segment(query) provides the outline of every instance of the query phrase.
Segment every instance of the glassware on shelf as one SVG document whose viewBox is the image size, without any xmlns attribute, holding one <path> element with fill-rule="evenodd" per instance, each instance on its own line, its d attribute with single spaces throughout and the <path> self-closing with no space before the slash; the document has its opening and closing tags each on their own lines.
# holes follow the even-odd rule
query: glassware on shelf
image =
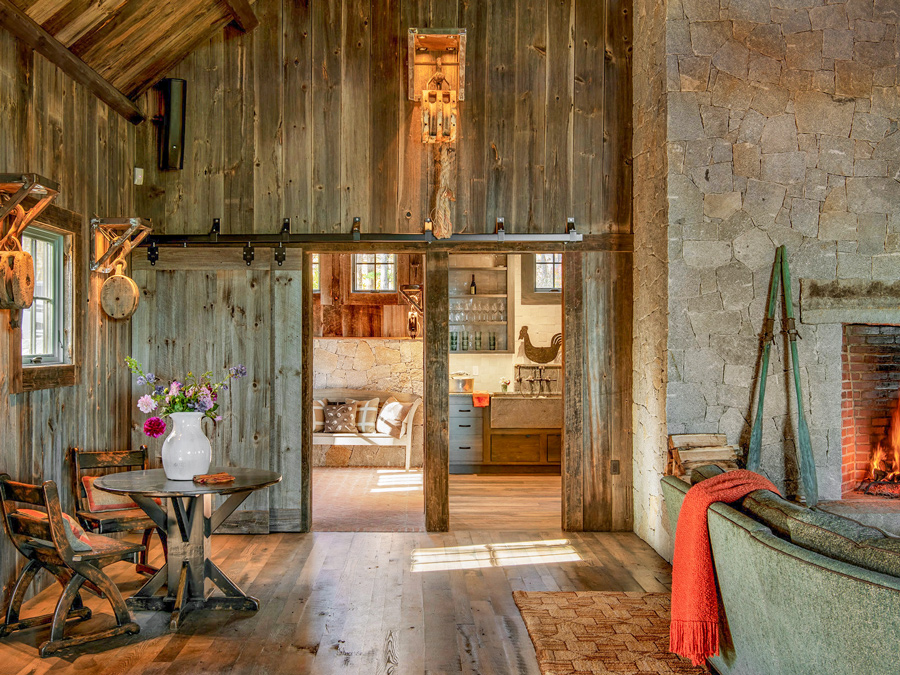
<svg viewBox="0 0 900 675">
<path fill-rule="evenodd" d="M 493 351 L 496 350 L 497 346 L 496 340 L 496 336 L 494 332 L 489 333 L 489 350 Z"/>
<path fill-rule="evenodd" d="M 450 334 L 450 351 L 458 351 L 458 332 L 453 330 Z"/>
<path fill-rule="evenodd" d="M 474 335 L 474 351 L 482 351 L 482 335 L 481 331 L 477 331 Z"/>
<path fill-rule="evenodd" d="M 464 329 L 461 333 L 460 348 L 461 351 L 469 351 L 469 339 L 468 332 Z"/>
</svg>

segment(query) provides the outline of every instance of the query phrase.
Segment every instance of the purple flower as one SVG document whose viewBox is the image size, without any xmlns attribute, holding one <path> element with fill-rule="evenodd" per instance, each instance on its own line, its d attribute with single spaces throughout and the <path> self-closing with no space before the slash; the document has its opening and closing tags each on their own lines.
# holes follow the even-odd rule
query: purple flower
<svg viewBox="0 0 900 675">
<path fill-rule="evenodd" d="M 136 381 L 137 385 L 142 386 L 148 383 L 145 376 L 139 376 Z"/>
<path fill-rule="evenodd" d="M 166 425 L 162 419 L 158 417 L 151 417 L 145 421 L 143 429 L 145 434 L 150 437 L 156 438 L 162 435 L 166 429 Z"/>
<path fill-rule="evenodd" d="M 165 389 L 163 385 L 157 385 L 154 389 L 153 395 L 155 396 L 159 396 L 163 394 L 165 390 Z"/>
<path fill-rule="evenodd" d="M 239 365 L 229 368 L 229 372 L 232 377 L 238 379 L 244 377 L 248 374 L 245 366 L 241 364 L 237 364 Z"/>
<path fill-rule="evenodd" d="M 145 376 L 146 383 L 149 384 L 156 382 L 157 378 L 154 373 L 147 373 Z"/>
<path fill-rule="evenodd" d="M 149 394 L 141 397 L 138 401 L 137 405 L 143 413 L 149 413 L 157 408 L 157 404 L 152 398 Z"/>
</svg>

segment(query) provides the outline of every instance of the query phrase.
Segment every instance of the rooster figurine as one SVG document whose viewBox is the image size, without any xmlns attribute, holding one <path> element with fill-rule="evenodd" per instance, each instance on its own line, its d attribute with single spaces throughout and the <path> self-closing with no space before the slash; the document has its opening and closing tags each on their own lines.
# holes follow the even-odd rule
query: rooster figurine
<svg viewBox="0 0 900 675">
<path fill-rule="evenodd" d="M 552 337 L 550 346 L 546 347 L 535 347 L 531 342 L 528 333 L 528 326 L 523 326 L 519 334 L 519 339 L 524 340 L 524 348 L 525 356 L 533 362 L 542 364 L 551 362 L 556 358 L 560 350 L 562 343 L 562 334 L 558 333 Z"/>
</svg>

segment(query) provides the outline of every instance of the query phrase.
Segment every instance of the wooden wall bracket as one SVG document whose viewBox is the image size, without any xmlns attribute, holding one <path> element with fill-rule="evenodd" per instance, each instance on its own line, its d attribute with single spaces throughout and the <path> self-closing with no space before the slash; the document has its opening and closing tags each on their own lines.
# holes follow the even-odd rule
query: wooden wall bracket
<svg viewBox="0 0 900 675">
<path fill-rule="evenodd" d="M 124 265 L 126 257 L 148 236 L 152 229 L 150 220 L 139 218 L 107 219 L 95 219 L 91 219 L 91 229 L 94 240 L 94 248 L 91 254 L 90 268 L 91 272 L 109 273 L 115 270 L 118 265 Z M 99 259 L 95 259 L 98 236 L 101 241 L 106 241 L 108 245 L 106 250 Z"/>
<path fill-rule="evenodd" d="M 59 191 L 59 186 L 56 182 L 33 173 L 20 174 L 2 173 L 0 177 L 0 193 L 11 195 L 0 204 L 0 241 L 10 235 L 19 239 L 24 229 L 55 199 Z M 25 216 L 18 225 L 16 232 L 2 232 L 2 226 L 3 220 L 30 195 L 38 199 L 37 203 L 27 210 Z"/>
</svg>

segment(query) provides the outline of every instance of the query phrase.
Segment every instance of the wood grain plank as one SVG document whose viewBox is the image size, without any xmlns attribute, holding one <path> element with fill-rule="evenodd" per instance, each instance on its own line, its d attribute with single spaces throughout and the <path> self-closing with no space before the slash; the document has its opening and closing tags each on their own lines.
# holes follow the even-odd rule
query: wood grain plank
<svg viewBox="0 0 900 675">
<path fill-rule="evenodd" d="M 342 132 L 341 113 L 343 92 L 341 50 L 342 3 L 325 2 L 313 4 L 311 18 L 313 66 L 312 91 L 313 119 L 316 142 L 313 146 L 312 161 L 313 208 L 313 232 L 342 232 L 341 162 L 344 149 L 339 141 Z"/>
<path fill-rule="evenodd" d="M 449 466 L 449 396 L 447 384 L 449 380 L 449 300 L 448 289 L 449 255 L 439 252 L 429 252 L 425 258 L 425 384 L 423 405 L 425 412 L 425 455 L 424 474 L 426 529 L 430 531 L 446 531 L 449 527 L 448 486 Z"/>
<path fill-rule="evenodd" d="M 563 254 L 563 308 L 563 358 L 564 380 L 563 399 L 565 415 L 563 430 L 562 470 L 563 474 L 562 517 L 562 529 L 569 531 L 579 531 L 584 529 L 584 504 L 585 448 L 588 442 L 585 438 L 584 401 L 585 379 L 585 346 L 584 331 L 585 327 L 584 302 L 584 254 L 573 252 Z"/>
<path fill-rule="evenodd" d="M 249 32 L 258 26 L 260 22 L 247 0 L 222 0 L 228 9 L 234 17 L 234 21 L 241 30 L 245 32 Z"/>
<path fill-rule="evenodd" d="M 312 206 L 311 163 L 313 139 L 313 115 L 311 106 L 312 60 L 312 38 L 310 32 L 310 0 L 283 3 L 284 95 L 283 108 L 284 136 L 284 216 L 290 218 L 293 232 L 312 232 Z M 278 214 L 271 214 L 275 220 Z"/>
</svg>

